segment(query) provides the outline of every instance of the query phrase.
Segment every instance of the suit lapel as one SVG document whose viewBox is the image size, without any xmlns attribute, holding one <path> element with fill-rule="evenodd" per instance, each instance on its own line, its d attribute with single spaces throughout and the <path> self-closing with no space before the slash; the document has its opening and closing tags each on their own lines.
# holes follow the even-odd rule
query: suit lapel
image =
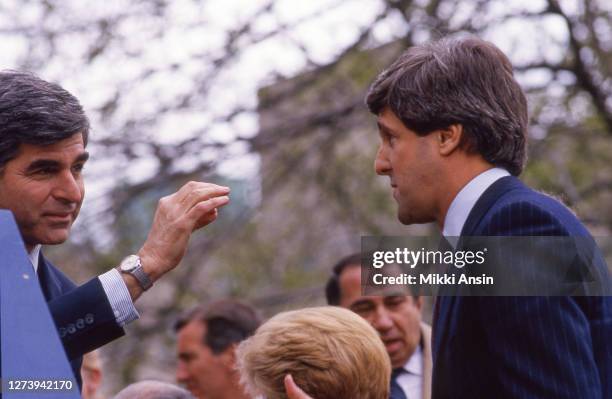
<svg viewBox="0 0 612 399">
<path fill-rule="evenodd" d="M 422 398 L 414 398 L 417 399 L 427 399 L 431 398 L 432 374 L 432 349 L 431 342 L 432 336 L 431 327 L 424 323 L 421 323 L 421 343 L 423 359 L 422 388 Z"/>
<path fill-rule="evenodd" d="M 455 297 L 450 296 L 438 296 L 436 299 L 437 312 L 435 312 L 433 323 L 432 340 L 432 348 L 434 363 L 435 364 L 436 360 L 440 353 L 440 349 L 444 347 L 444 343 L 448 332 L 448 325 L 450 321 L 451 309 L 452 309 Z"/>
<path fill-rule="evenodd" d="M 470 212 L 461 232 L 461 237 L 474 235 L 479 224 L 483 218 L 490 209 L 499 199 L 503 195 L 509 191 L 516 188 L 525 187 L 515 176 L 507 176 L 497 180 L 489 187 L 485 191 L 479 198 Z M 457 247 L 457 248 L 461 248 L 461 239 Z"/>
<path fill-rule="evenodd" d="M 47 302 L 56 297 L 62 295 L 61 287 L 61 283 L 57 278 L 50 263 L 46 260 L 41 251 L 39 256 L 39 260 L 37 272 L 39 281 L 44 295 Z"/>
<path fill-rule="evenodd" d="M 448 331 L 448 326 L 450 310 L 454 299 L 453 295 L 454 291 L 448 287 L 440 286 L 437 296 L 434 310 L 433 331 L 433 356 L 436 357 L 445 340 L 446 334 Z M 442 235 L 438 248 L 439 251 L 453 251 L 453 248 L 443 235 Z M 448 267 L 444 267 L 444 273 L 448 273 Z"/>
</svg>

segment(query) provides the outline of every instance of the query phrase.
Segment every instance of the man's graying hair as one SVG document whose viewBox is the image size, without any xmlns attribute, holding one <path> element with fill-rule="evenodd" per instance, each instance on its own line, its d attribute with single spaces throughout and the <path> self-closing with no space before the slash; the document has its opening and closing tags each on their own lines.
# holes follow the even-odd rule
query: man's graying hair
<svg viewBox="0 0 612 399">
<path fill-rule="evenodd" d="M 151 380 L 146 380 L 129 385 L 117 394 L 113 399 L 195 399 L 195 397 L 188 391 L 180 387 L 164 382 Z"/>
<path fill-rule="evenodd" d="M 71 94 L 55 83 L 46 82 L 31 73 L 7 70 L 0 72 L 0 170 L 12 159 L 18 155 L 19 146 L 23 143 L 41 146 L 50 145 L 70 137 L 75 134 L 82 133 L 84 144 L 88 144 L 89 122 L 78 100 Z"/>
<path fill-rule="evenodd" d="M 366 97 L 366 102 L 371 112 L 378 115 L 387 107 L 410 129 L 422 136 L 454 124 L 462 124 L 464 132 L 461 144 L 464 149 L 481 154 L 486 161 L 496 166 L 505 168 L 513 175 L 519 175 L 522 171 L 526 155 L 526 138 L 528 119 L 527 103 L 524 93 L 514 78 L 512 66 L 509 60 L 495 45 L 474 37 L 455 39 L 445 39 L 409 48 L 386 70 L 379 75 L 372 85 Z"/>
</svg>

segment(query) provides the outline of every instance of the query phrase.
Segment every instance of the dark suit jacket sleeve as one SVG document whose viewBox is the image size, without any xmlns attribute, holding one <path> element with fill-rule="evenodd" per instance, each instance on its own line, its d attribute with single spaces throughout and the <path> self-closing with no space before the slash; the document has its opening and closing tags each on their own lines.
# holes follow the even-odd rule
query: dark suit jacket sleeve
<svg viewBox="0 0 612 399">
<path fill-rule="evenodd" d="M 88 282 L 52 300 L 48 304 L 59 334 L 69 359 L 74 359 L 107 343 L 123 335 L 124 331 L 116 322 L 115 316 L 99 279 L 95 278 Z"/>
<path fill-rule="evenodd" d="M 489 349 L 496 359 L 502 391 L 511 393 L 510 397 L 533 398 L 600 398 L 609 397 L 610 371 L 609 344 L 604 336 L 610 337 L 612 321 L 608 318 L 612 297 L 579 297 L 558 296 L 554 297 L 478 297 L 478 308 Z M 566 224 L 540 208 L 520 209 L 507 209 L 512 207 L 527 208 L 526 204 L 515 205 L 502 210 L 492 217 L 489 226 L 497 226 L 486 233 L 493 235 L 511 236 L 516 235 L 567 235 L 572 233 L 565 230 Z"/>
</svg>

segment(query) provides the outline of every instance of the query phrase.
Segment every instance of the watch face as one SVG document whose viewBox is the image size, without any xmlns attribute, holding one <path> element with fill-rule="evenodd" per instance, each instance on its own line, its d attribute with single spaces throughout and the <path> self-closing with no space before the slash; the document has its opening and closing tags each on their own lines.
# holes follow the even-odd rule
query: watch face
<svg viewBox="0 0 612 399">
<path fill-rule="evenodd" d="M 133 270 L 138 267 L 139 260 L 137 256 L 133 255 L 130 255 L 122 261 L 121 266 L 120 264 L 120 269 L 125 272 L 129 272 Z"/>
</svg>

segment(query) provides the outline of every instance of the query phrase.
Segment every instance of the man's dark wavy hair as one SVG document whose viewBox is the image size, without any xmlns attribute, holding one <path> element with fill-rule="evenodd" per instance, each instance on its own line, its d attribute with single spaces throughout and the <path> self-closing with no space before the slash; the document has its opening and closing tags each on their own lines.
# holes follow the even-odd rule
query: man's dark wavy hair
<svg viewBox="0 0 612 399">
<path fill-rule="evenodd" d="M 83 135 L 84 144 L 87 144 L 90 124 L 78 99 L 55 83 L 47 82 L 28 72 L 6 70 L 0 72 L 0 170 L 12 159 L 18 155 L 19 146 L 23 143 L 41 146 L 50 145 L 70 137 L 79 132 Z"/>
<path fill-rule="evenodd" d="M 380 74 L 371 86 L 366 98 L 367 106 L 372 113 L 378 115 L 387 107 L 410 129 L 422 136 L 454 124 L 461 124 L 465 132 L 461 144 L 463 148 L 480 154 L 493 165 L 505 168 L 513 175 L 518 176 L 522 171 L 526 156 L 526 137 L 528 121 L 527 101 L 523 92 L 513 75 L 513 69 L 509 60 L 495 45 L 475 37 L 444 39 L 409 48 L 387 69 Z"/>
</svg>

